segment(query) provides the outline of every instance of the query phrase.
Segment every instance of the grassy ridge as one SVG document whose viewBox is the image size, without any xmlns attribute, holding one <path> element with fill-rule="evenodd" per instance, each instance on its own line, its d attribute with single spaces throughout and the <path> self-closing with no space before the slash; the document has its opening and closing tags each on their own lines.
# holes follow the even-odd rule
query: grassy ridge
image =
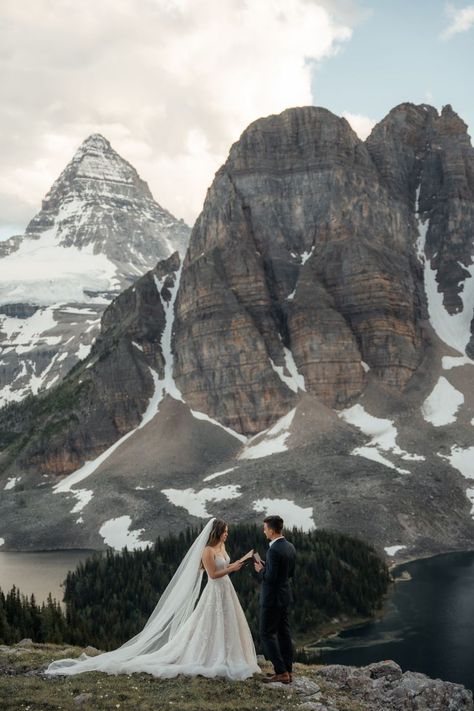
<svg viewBox="0 0 474 711">
<path fill-rule="evenodd" d="M 0 649 L 0 708 L 4 711 L 57 711 L 77 711 L 78 707 L 84 711 L 128 711 L 133 708 L 139 711 L 162 711 L 166 709 L 177 711 L 291 711 L 304 708 L 303 703 L 311 698 L 302 696 L 295 689 L 263 685 L 258 676 L 241 682 L 233 682 L 222 678 L 208 679 L 201 677 L 178 677 L 174 679 L 159 679 L 144 673 L 111 675 L 95 672 L 91 672 L 70 677 L 50 677 L 43 674 L 45 668 L 52 660 L 79 656 L 83 648 L 34 644 L 27 647 Z M 365 711 L 366 706 L 352 697 L 350 690 L 336 690 L 328 685 L 323 677 L 318 676 L 319 665 L 307 666 L 296 664 L 295 677 L 303 676 L 319 685 L 321 692 L 320 701 L 343 711 Z M 263 674 L 270 671 L 270 666 L 266 663 L 261 665 Z"/>
</svg>

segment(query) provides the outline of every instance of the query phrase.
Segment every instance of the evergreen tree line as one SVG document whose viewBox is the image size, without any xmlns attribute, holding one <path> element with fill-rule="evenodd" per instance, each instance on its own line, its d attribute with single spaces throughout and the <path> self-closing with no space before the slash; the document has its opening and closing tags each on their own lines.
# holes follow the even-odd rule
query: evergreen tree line
<svg viewBox="0 0 474 711">
<path fill-rule="evenodd" d="M 29 597 L 22 594 L 17 587 L 13 586 L 11 590 L 5 595 L 0 588 L 0 644 L 10 644 L 19 641 L 24 638 L 29 638 L 37 642 L 46 642 L 61 643 L 67 639 L 68 633 L 66 618 L 59 602 L 52 598 L 51 592 L 48 596 L 46 603 L 37 604 L 34 594 Z"/>
<path fill-rule="evenodd" d="M 37 605 L 32 595 L 29 599 L 14 588 L 5 596 L 0 590 L 0 643 L 9 644 L 30 636 L 34 641 L 76 644 L 80 646 L 92 645 L 103 650 L 113 649 L 140 631 L 199 530 L 189 529 L 177 536 L 171 535 L 157 540 L 154 546 L 131 552 L 124 548 L 120 553 L 111 550 L 95 553 L 67 575 L 64 594 L 65 614 L 57 601 L 49 596 L 46 604 Z M 297 562 L 293 587 L 295 602 L 292 611 L 294 637 L 315 633 L 320 625 L 335 616 L 369 616 L 381 607 L 390 579 L 388 567 L 371 546 L 355 538 L 335 532 L 320 530 L 307 533 L 295 529 L 286 532 L 286 537 L 293 542 L 297 550 Z M 231 577 L 248 620 L 257 648 L 259 644 L 258 627 L 259 587 L 251 560 Z M 231 527 L 227 547 L 232 560 L 255 548 L 264 558 L 267 545 L 259 526 L 240 524 Z"/>
</svg>

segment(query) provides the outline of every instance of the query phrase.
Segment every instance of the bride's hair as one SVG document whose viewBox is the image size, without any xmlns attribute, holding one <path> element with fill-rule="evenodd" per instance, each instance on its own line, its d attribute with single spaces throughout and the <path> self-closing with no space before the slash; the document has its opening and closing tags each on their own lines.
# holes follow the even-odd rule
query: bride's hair
<svg viewBox="0 0 474 711">
<path fill-rule="evenodd" d="M 208 540 L 206 545 L 212 547 L 218 544 L 222 535 L 225 531 L 227 524 L 224 520 L 220 519 L 216 519 L 213 524 Z"/>
</svg>

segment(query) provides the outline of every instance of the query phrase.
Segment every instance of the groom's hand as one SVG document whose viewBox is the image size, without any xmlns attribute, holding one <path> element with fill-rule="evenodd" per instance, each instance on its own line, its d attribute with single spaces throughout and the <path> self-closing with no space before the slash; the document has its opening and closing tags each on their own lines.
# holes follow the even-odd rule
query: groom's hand
<svg viewBox="0 0 474 711">
<path fill-rule="evenodd" d="M 256 572 L 260 572 L 264 567 L 263 563 L 255 561 L 254 563 L 254 567 Z"/>
</svg>

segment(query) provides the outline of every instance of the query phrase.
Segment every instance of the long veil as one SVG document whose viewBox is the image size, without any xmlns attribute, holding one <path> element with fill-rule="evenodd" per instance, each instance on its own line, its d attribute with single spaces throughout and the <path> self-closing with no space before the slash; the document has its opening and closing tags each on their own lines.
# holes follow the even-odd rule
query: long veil
<svg viewBox="0 0 474 711">
<path fill-rule="evenodd" d="M 60 659 L 51 663 L 45 671 L 46 674 L 73 674 L 96 670 L 119 673 L 124 663 L 141 655 L 153 653 L 165 645 L 183 625 L 192 613 L 200 590 L 203 571 L 201 565 L 201 558 L 215 518 L 211 518 L 189 549 L 167 587 L 164 591 L 142 630 L 115 650 L 91 657 L 83 653 L 77 658 Z"/>
</svg>

